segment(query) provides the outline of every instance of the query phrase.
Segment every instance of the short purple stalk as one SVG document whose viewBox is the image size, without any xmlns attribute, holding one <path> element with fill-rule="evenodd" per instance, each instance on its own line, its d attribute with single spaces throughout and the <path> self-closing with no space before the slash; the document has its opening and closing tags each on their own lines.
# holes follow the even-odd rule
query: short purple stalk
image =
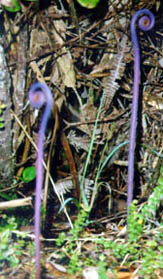
<svg viewBox="0 0 163 279">
<path fill-rule="evenodd" d="M 41 196 L 43 180 L 43 164 L 42 164 L 44 148 L 44 139 L 47 122 L 52 109 L 53 101 L 52 95 L 50 90 L 47 85 L 39 82 L 33 84 L 30 89 L 29 92 L 29 98 L 31 105 L 35 108 L 41 108 L 46 102 L 46 104 L 39 131 L 38 138 L 37 148 L 38 148 L 37 154 L 36 169 L 36 180 L 35 201 L 35 214 L 34 218 L 35 238 L 35 243 L 36 265 L 36 279 L 40 279 L 40 226 Z"/>
<path fill-rule="evenodd" d="M 139 27 L 142 31 L 147 31 L 151 29 L 154 25 L 155 21 L 154 15 L 148 10 L 147 9 L 143 9 L 138 11 L 133 15 L 131 22 L 130 30 L 131 32 L 131 38 L 133 43 L 134 57 L 134 74 L 133 95 L 132 107 L 131 118 L 130 139 L 129 149 L 128 162 L 128 187 L 127 206 L 128 210 L 131 203 L 133 199 L 133 195 L 134 175 L 134 159 L 136 140 L 137 117 L 138 107 L 139 93 L 140 71 L 140 60 L 139 45 L 136 30 L 136 23 L 138 19 L 138 23 Z M 144 15 L 140 18 L 138 17 L 142 15 Z"/>
</svg>

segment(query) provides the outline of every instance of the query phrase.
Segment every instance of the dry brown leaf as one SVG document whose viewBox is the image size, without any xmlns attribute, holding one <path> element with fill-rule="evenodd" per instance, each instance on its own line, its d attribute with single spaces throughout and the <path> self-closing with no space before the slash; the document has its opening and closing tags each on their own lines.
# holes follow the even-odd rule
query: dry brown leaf
<svg viewBox="0 0 163 279">
<path fill-rule="evenodd" d="M 75 279 L 75 276 L 67 273 L 68 272 L 63 272 L 59 270 L 55 267 L 54 266 L 52 263 L 47 263 L 45 264 L 45 268 L 46 268 L 48 273 L 52 276 L 54 276 L 55 279 Z"/>
<path fill-rule="evenodd" d="M 72 58 L 71 54 L 67 49 L 66 47 L 62 47 L 60 55 L 57 59 L 57 61 L 60 73 L 62 77 L 62 80 L 65 86 L 73 88 L 75 88 L 76 79 L 75 76 L 74 67 Z M 63 41 L 62 37 L 65 38 L 66 28 L 66 27 L 65 23 L 61 20 L 55 20 L 54 23 L 56 31 L 54 29 L 53 31 L 56 42 L 61 46 L 64 44 L 64 39 Z M 60 33 L 61 35 L 61 36 L 59 35 Z"/>
<path fill-rule="evenodd" d="M 132 279 L 132 273 L 130 272 L 118 272 L 117 275 L 117 279 Z"/>
<path fill-rule="evenodd" d="M 44 78 L 36 62 L 32 61 L 34 62 L 31 62 L 30 64 L 32 68 L 32 69 L 36 75 L 37 76 L 37 80 L 41 82 L 42 82 L 46 83 L 45 82 Z"/>
</svg>

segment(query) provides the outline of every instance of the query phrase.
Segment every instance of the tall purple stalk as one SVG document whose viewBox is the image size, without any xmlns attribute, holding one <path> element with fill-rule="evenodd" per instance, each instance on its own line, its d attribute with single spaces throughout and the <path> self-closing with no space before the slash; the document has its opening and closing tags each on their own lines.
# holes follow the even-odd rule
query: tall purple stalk
<svg viewBox="0 0 163 279">
<path fill-rule="evenodd" d="M 38 109 L 41 108 L 46 102 L 46 104 L 39 131 L 38 138 L 37 148 L 38 148 L 37 154 L 36 169 L 36 187 L 35 194 L 36 192 L 35 199 L 35 214 L 34 218 L 35 236 L 35 243 L 36 265 L 36 279 L 40 279 L 40 219 L 41 201 L 41 197 L 43 178 L 43 165 L 42 165 L 44 146 L 44 139 L 45 131 L 47 123 L 51 110 L 52 110 L 53 100 L 51 92 L 47 85 L 39 82 L 33 84 L 30 89 L 29 92 L 29 98 L 30 102 L 33 107 Z"/>
<path fill-rule="evenodd" d="M 140 73 L 140 60 L 139 45 L 136 30 L 136 23 L 138 19 L 138 23 L 139 27 L 142 31 L 147 31 L 151 29 L 154 25 L 155 21 L 154 15 L 148 10 L 147 9 L 143 9 L 138 11 L 133 15 L 130 28 L 132 41 L 133 42 L 134 58 L 134 75 L 133 94 L 132 109 L 131 118 L 130 139 L 129 149 L 128 162 L 128 189 L 127 206 L 128 210 L 133 198 L 134 171 L 134 158 L 136 139 L 137 118 L 138 104 L 139 91 Z M 138 17 L 142 15 L 144 15 L 140 18 Z"/>
</svg>

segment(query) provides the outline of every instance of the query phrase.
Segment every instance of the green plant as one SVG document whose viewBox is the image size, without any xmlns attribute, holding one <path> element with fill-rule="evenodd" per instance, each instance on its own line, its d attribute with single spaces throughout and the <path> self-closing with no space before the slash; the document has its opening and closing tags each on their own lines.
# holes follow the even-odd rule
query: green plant
<svg viewBox="0 0 163 279">
<path fill-rule="evenodd" d="M 139 271 L 139 274 L 144 277 L 143 278 L 147 279 L 151 279 L 156 278 L 156 275 L 154 271 L 157 269 L 155 268 L 161 268 L 162 266 L 162 264 L 160 256 L 160 254 L 158 258 L 157 251 L 155 251 L 154 247 L 147 247 L 147 248 L 142 254 L 142 262 L 141 267 Z"/>
<path fill-rule="evenodd" d="M 129 209 L 128 222 L 128 238 L 130 242 L 137 242 L 141 236 L 143 231 L 144 222 L 144 218 L 140 212 L 139 212 L 137 208 L 137 203 L 138 203 L 135 199 L 131 204 Z"/>
<path fill-rule="evenodd" d="M 68 267 L 68 269 L 67 269 L 70 274 L 75 274 L 77 272 L 81 271 L 81 263 L 79 259 L 80 253 L 79 251 L 75 251 L 75 253 L 71 254 L 70 261 Z"/>
<path fill-rule="evenodd" d="M 87 224 L 88 215 L 88 211 L 83 208 L 79 211 L 79 213 L 73 227 L 70 231 L 68 251 L 72 252 L 71 251 L 71 249 L 76 245 L 75 243 L 77 240 L 79 236 L 79 234 L 88 223 Z M 56 241 L 57 245 L 59 246 L 63 244 L 65 240 L 65 234 L 62 232 L 59 236 L 59 237 Z"/>
<path fill-rule="evenodd" d="M 1 192 L 0 193 L 0 197 L 5 200 L 8 201 L 12 200 L 17 199 L 17 194 L 13 192 L 15 191 L 13 190 L 12 189 L 9 193 Z"/>
<path fill-rule="evenodd" d="M 6 5 L 4 3 L 3 5 L 6 10 L 10 12 L 17 12 L 21 10 L 21 8 L 20 1 L 18 0 L 11 0 L 10 3 L 8 1 Z M 38 0 L 25 0 L 27 1 L 34 2 L 38 2 Z"/>
<path fill-rule="evenodd" d="M 159 268 L 161 268 L 161 262 L 163 257 L 161 257 L 162 248 L 158 244 L 163 236 L 162 234 L 156 234 L 152 240 L 149 240 L 144 237 L 147 233 L 146 229 L 146 225 L 150 223 L 152 218 L 154 218 L 163 198 L 163 181 L 162 179 L 163 169 L 161 166 L 160 171 L 160 176 L 158 180 L 158 185 L 150 196 L 146 204 L 142 207 L 138 208 L 138 202 L 134 201 L 130 204 L 128 219 L 128 239 L 124 244 L 121 240 L 109 240 L 104 237 L 96 238 L 98 237 L 90 238 L 92 242 L 96 243 L 96 251 L 106 251 L 114 257 L 118 262 L 124 260 L 127 256 L 128 262 L 137 261 L 141 261 L 140 277 L 144 274 L 142 278 L 149 279 L 148 274 L 153 270 L 152 266 Z M 83 229 L 90 221 L 88 220 L 89 212 L 89 207 L 83 206 L 79 212 L 78 216 L 74 224 L 74 226 L 70 231 L 70 235 L 67 240 L 65 233 L 61 233 L 59 237 L 56 242 L 58 246 L 64 245 L 63 254 L 67 255 L 70 259 L 68 272 L 74 273 L 82 270 L 83 266 L 96 265 L 98 268 L 101 278 L 105 278 L 106 272 L 106 267 L 105 252 L 96 260 L 88 259 L 90 258 L 84 259 L 81 252 L 78 248 L 77 242 L 78 244 L 79 237 Z M 116 261 L 110 266 L 114 269 L 116 265 Z M 142 249 L 142 241 L 145 248 Z M 103 165 L 106 163 L 103 163 L 100 167 Z M 151 256 L 149 254 L 150 252 Z"/>
<path fill-rule="evenodd" d="M 106 274 L 106 266 L 107 268 L 106 257 L 103 255 L 102 254 L 99 258 L 98 267 L 98 278 L 101 279 L 107 279 L 108 277 Z"/>
<path fill-rule="evenodd" d="M 133 201 L 130 206 L 129 210 L 128 221 L 128 237 L 130 242 L 136 242 L 142 235 L 144 228 L 145 224 L 155 217 L 157 211 L 161 204 L 163 200 L 163 166 L 161 166 L 160 171 L 160 175 L 158 181 L 158 186 L 155 187 L 152 194 L 150 195 L 146 204 L 139 210 L 138 209 L 137 205 L 138 201 Z"/>
<path fill-rule="evenodd" d="M 21 6 L 19 4 L 19 0 L 12 0 L 10 1 L 11 3 L 10 4 L 8 3 L 5 5 L 4 6 L 5 9 L 10 12 L 17 12 L 21 10 Z"/>
<path fill-rule="evenodd" d="M 78 3 L 82 6 L 89 9 L 95 8 L 98 4 L 100 0 L 77 0 Z"/>
<path fill-rule="evenodd" d="M 22 177 L 21 176 L 22 181 L 26 182 L 24 183 L 29 183 L 31 181 L 35 179 L 36 175 L 36 168 L 32 166 L 28 167 L 24 169 Z"/>
<path fill-rule="evenodd" d="M 73 239 L 72 240 L 77 238 L 79 235 L 79 234 L 87 224 L 87 222 L 86 222 L 88 218 L 88 211 L 83 207 L 80 211 L 74 224 L 74 227 L 70 230 L 71 238 L 69 239 Z"/>
<path fill-rule="evenodd" d="M 68 271 L 69 273 L 73 274 L 76 272 L 81 271 L 81 264 L 79 260 L 80 255 L 81 255 L 79 251 L 77 249 L 74 254 L 74 250 L 76 249 L 77 243 L 79 236 L 83 229 L 87 224 L 88 216 L 88 211 L 83 208 L 79 211 L 79 213 L 76 220 L 75 220 L 73 228 L 69 231 L 70 235 L 68 239 L 68 245 L 64 249 L 64 253 L 67 255 L 69 255 L 70 261 L 69 260 Z M 66 240 L 65 233 L 62 232 L 59 236 L 57 240 L 56 239 L 56 244 L 59 246 L 63 245 L 63 244 Z"/>
<path fill-rule="evenodd" d="M 12 236 L 12 231 L 17 228 L 17 225 L 15 221 L 15 218 L 13 217 L 8 218 L 4 213 L 3 215 L 1 215 L 0 234 L 0 267 L 3 267 L 5 263 L 12 267 L 13 266 L 17 265 L 19 262 L 19 260 L 15 253 L 16 247 L 15 243 L 13 243 Z"/>
<path fill-rule="evenodd" d="M 24 252 L 24 247 L 27 253 L 31 254 L 29 255 L 34 255 L 34 245 L 33 241 L 28 241 L 27 243 L 27 233 L 25 232 L 20 232 L 18 229 L 18 224 L 20 220 L 18 218 L 18 220 L 13 216 L 9 217 L 5 214 L 1 214 L 0 225 L 0 269 L 2 269 L 6 267 L 17 267 L 21 261 L 21 258 Z"/>
<path fill-rule="evenodd" d="M 99 185 L 98 181 L 102 171 L 114 154 L 122 147 L 127 144 L 128 144 L 128 141 L 125 141 L 114 147 L 108 155 L 103 162 L 104 154 L 104 153 L 106 149 L 107 143 L 104 147 L 101 157 L 98 167 L 97 172 L 92 190 L 92 196 L 91 194 L 90 204 L 88 201 L 87 197 L 85 193 L 85 189 L 84 188 L 86 175 L 89 168 L 89 166 L 92 154 L 94 141 L 95 141 L 95 137 L 97 129 L 98 121 L 103 107 L 103 103 L 105 96 L 104 94 L 103 94 L 100 100 L 100 105 L 98 109 L 94 127 L 88 152 L 84 168 L 80 183 L 81 194 L 84 206 L 90 212 L 93 207 L 95 199 L 97 195 L 99 188 L 100 188 Z"/>
<path fill-rule="evenodd" d="M 6 107 L 6 105 L 4 104 L 0 104 L 0 129 L 4 128 L 4 122 L 3 113 Z"/>
<path fill-rule="evenodd" d="M 59 246 L 63 245 L 64 241 L 65 243 L 66 236 L 64 232 L 62 232 L 58 235 L 60 236 L 56 239 L 56 245 Z"/>
</svg>

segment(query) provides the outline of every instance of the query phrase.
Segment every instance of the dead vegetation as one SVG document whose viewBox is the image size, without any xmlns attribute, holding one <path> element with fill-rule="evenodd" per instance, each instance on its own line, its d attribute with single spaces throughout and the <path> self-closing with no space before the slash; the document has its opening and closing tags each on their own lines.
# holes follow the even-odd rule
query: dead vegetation
<svg viewBox="0 0 163 279">
<path fill-rule="evenodd" d="M 85 229 L 89 236 L 95 233 L 99 236 L 104 235 L 110 239 L 118 239 L 123 242 L 123 238 L 120 234 L 126 224 L 126 205 L 128 149 L 133 80 L 133 58 L 132 45 L 130 37 L 130 21 L 134 12 L 141 8 L 153 9 L 156 20 L 155 28 L 146 35 L 139 31 L 139 40 L 141 48 L 141 77 L 135 173 L 135 189 L 134 196 L 139 202 L 140 206 L 145 202 L 153 191 L 160 176 L 162 163 L 163 137 L 162 127 L 163 121 L 162 115 L 163 107 L 163 67 L 162 63 L 163 55 L 163 7 L 161 1 L 135 1 L 125 0 L 101 1 L 98 7 L 92 10 L 87 10 L 75 4 L 75 8 L 66 1 L 58 0 L 52 2 L 41 10 L 33 3 L 22 5 L 22 11 L 12 16 L 8 12 L 3 11 L 5 34 L 4 44 L 13 86 L 12 94 L 13 140 L 13 149 L 15 160 L 17 180 L 22 175 L 24 168 L 35 164 L 36 152 L 35 146 L 40 116 L 39 112 L 35 113 L 28 105 L 27 94 L 30 85 L 37 80 L 46 83 L 51 88 L 54 99 L 53 113 L 48 126 L 45 147 L 45 176 L 43 204 L 47 211 L 46 221 L 50 235 L 58 235 L 58 231 L 67 231 L 66 227 L 60 228 L 60 222 L 63 226 L 67 220 L 62 212 L 56 219 L 61 202 L 62 206 L 67 198 L 74 197 L 81 202 L 82 197 L 81 184 L 83 182 L 84 193 L 92 209 L 91 218 L 99 224 Z M 111 257 L 116 266 L 118 279 L 127 278 L 144 278 L 137 275 L 138 265 L 135 261 L 130 267 L 124 265 L 105 251 L 105 255 L 108 263 Z M 29 183 L 29 188 L 19 179 L 15 190 L 19 197 L 27 197 L 33 194 L 34 182 Z M 43 265 L 54 278 L 79 278 L 79 274 L 73 276 L 62 272 L 45 260 Z M 76 216 L 77 212 L 73 200 L 67 204 L 67 215 L 71 226 Z M 80 242 L 85 255 L 95 249 L 94 244 L 84 244 L 84 235 Z M 90 147 L 92 143 L 92 150 L 86 171 L 85 166 Z M 161 274 L 157 269 L 156 276 L 150 278 L 161 278 Z M 114 278 L 112 273 L 108 271 L 107 278 Z M 98 167 L 108 160 L 102 169 Z M 44 241 L 47 233 L 43 230 Z M 25 271 L 30 274 L 30 266 Z M 19 278 L 14 273 L 12 278 Z M 19 279 L 31 277 L 22 277 L 20 273 Z M 158 212 L 158 221 L 161 216 Z"/>
</svg>

